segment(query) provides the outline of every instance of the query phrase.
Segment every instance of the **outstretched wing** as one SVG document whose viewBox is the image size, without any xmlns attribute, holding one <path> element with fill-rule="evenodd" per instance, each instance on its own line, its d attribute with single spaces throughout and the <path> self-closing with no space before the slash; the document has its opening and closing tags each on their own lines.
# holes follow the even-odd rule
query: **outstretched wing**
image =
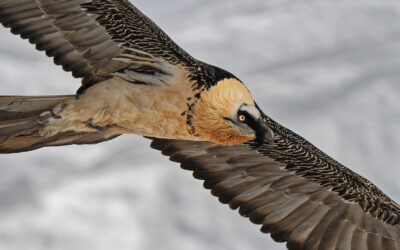
<svg viewBox="0 0 400 250">
<path fill-rule="evenodd" d="M 348 249 L 377 250 L 400 249 L 400 207 L 370 182 L 337 162 L 294 133 L 265 117 L 265 122 L 274 130 L 275 142 L 271 145 L 258 145 L 251 143 L 227 147 L 207 142 L 200 142 L 158 139 L 153 139 L 152 147 L 161 151 L 173 161 L 180 162 L 182 168 L 192 170 L 195 178 L 205 180 L 204 187 L 210 189 L 213 195 L 217 196 L 222 203 L 227 203 L 233 209 L 239 208 L 239 214 L 248 217 L 254 223 L 262 225 L 261 231 L 271 234 L 272 238 L 279 242 L 287 241 L 288 249 Z"/>
<path fill-rule="evenodd" d="M 0 22 L 6 27 L 10 27 L 13 33 L 17 34 L 35 44 L 37 49 L 45 51 L 48 56 L 53 57 L 55 63 L 62 66 L 64 70 L 72 72 L 73 76 L 82 78 L 83 85 L 80 91 L 95 83 L 106 79 L 117 73 L 126 78 L 137 82 L 146 81 L 146 77 L 136 75 L 139 73 L 144 75 L 165 73 L 165 61 L 170 65 L 181 65 L 191 73 L 195 76 L 197 70 L 207 67 L 193 58 L 179 47 L 158 27 L 148 18 L 126 0 L 0 0 Z"/>
</svg>

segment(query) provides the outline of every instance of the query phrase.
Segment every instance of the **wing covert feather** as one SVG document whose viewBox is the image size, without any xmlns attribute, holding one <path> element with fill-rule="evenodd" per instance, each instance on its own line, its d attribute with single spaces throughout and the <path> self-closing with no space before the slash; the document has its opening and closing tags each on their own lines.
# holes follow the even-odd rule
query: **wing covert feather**
<svg viewBox="0 0 400 250">
<path fill-rule="evenodd" d="M 10 28 L 12 33 L 17 34 L 35 44 L 37 49 L 45 51 L 47 55 L 54 58 L 55 64 L 60 65 L 67 71 L 71 71 L 74 77 L 82 78 L 82 86 L 79 93 L 96 83 L 108 79 L 117 73 L 131 80 L 126 70 L 141 74 L 139 78 L 143 78 L 143 75 L 153 75 L 164 71 L 159 66 L 160 62 L 167 62 L 172 65 L 181 65 L 181 69 L 185 69 L 196 73 L 199 67 L 207 68 L 204 64 L 194 59 L 177 45 L 155 24 L 127 0 L 0 0 L 0 22 L 6 27 Z"/>
<path fill-rule="evenodd" d="M 241 215 L 249 218 L 252 223 L 261 224 L 261 232 L 271 233 L 271 237 L 278 242 L 287 241 L 288 249 L 396 249 L 400 244 L 399 206 L 372 184 L 334 160 L 294 133 L 274 123 L 275 142 L 271 145 L 258 145 L 252 142 L 244 144 L 226 147 L 207 142 L 154 139 L 151 146 L 169 157 L 174 161 L 182 163 L 182 168 L 193 171 L 193 176 L 204 181 L 204 186 L 223 203 L 227 203 L 233 209 L 238 209 Z"/>
</svg>

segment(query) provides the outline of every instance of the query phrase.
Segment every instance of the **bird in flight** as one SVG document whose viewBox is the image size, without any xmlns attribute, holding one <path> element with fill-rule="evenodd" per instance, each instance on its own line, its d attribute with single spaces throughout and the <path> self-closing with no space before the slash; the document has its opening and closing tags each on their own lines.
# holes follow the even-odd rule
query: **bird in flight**
<svg viewBox="0 0 400 250">
<path fill-rule="evenodd" d="M 301 137 L 276 122 L 262 112 L 253 99 L 249 90 L 239 79 L 229 72 L 195 59 L 177 45 L 158 27 L 127 0 L 0 0 L 0 22 L 13 33 L 19 35 L 53 58 L 55 63 L 81 80 L 82 84 L 75 95 L 55 96 L 0 96 L 0 153 L 13 153 L 34 150 L 42 147 L 75 144 L 92 144 L 112 139 L 122 134 L 137 134 L 153 140 L 151 146 L 169 157 L 173 161 L 181 163 L 181 167 L 192 171 L 195 178 L 204 180 L 204 187 L 211 190 L 214 195 L 254 223 L 261 225 L 261 231 L 270 234 L 273 239 L 279 242 L 287 242 L 287 249 L 354 249 L 385 250 L 400 249 L 400 206 L 370 182 L 333 159 Z"/>
</svg>

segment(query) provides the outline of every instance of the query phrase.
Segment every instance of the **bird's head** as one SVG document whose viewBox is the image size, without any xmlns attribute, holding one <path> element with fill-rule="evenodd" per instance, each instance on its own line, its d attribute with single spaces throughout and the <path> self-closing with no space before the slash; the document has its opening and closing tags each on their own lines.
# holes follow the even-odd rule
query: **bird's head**
<svg viewBox="0 0 400 250">
<path fill-rule="evenodd" d="M 248 89 L 239 80 L 232 78 L 219 81 L 215 86 L 202 93 L 198 101 L 194 107 L 191 123 L 196 133 L 204 139 L 222 145 L 232 145 L 241 143 L 256 139 L 258 143 L 273 143 L 273 132 L 265 123 L 262 118 L 262 113 L 256 105 Z"/>
</svg>

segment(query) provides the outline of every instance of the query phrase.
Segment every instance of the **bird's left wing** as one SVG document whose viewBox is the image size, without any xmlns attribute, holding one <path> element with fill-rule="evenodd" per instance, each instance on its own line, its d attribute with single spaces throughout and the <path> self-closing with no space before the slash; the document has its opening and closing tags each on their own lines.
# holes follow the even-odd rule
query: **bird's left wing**
<svg viewBox="0 0 400 250">
<path fill-rule="evenodd" d="M 336 249 L 389 250 L 400 249 L 400 207 L 371 183 L 332 159 L 299 136 L 276 123 L 265 116 L 264 121 L 273 129 L 275 137 L 272 145 L 267 144 L 259 145 L 253 142 L 232 146 L 221 146 L 208 142 L 153 139 L 152 147 L 161 151 L 173 161 L 179 162 L 184 169 L 192 170 L 195 178 L 205 180 L 204 185 L 223 203 L 227 203 L 233 209 L 239 208 L 239 214 L 250 218 L 253 223 L 262 224 L 262 232 L 270 233 L 273 239 L 280 242 L 287 241 L 288 249 Z"/>
<path fill-rule="evenodd" d="M 48 56 L 54 57 L 54 63 L 60 65 L 67 71 L 71 71 L 73 76 L 82 78 L 82 84 L 81 91 L 96 83 L 109 78 L 117 74 L 127 80 L 137 83 L 147 83 L 153 81 L 163 83 L 168 82 L 177 70 L 188 76 L 198 77 L 197 71 L 210 68 L 194 59 L 177 45 L 156 25 L 127 0 L 0 0 L 0 21 L 5 27 L 9 27 L 14 34 L 18 34 L 36 45 L 37 50 L 44 50 Z"/>
</svg>

